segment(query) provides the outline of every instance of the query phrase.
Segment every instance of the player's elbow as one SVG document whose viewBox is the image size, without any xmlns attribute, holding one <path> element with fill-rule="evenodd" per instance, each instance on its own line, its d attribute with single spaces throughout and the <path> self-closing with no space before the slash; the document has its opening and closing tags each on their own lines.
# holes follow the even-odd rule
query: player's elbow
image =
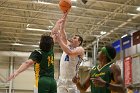
<svg viewBox="0 0 140 93">
<path fill-rule="evenodd" d="M 28 60 L 24 63 L 28 66 L 30 66 L 34 64 L 34 61 L 30 60 Z"/>
</svg>

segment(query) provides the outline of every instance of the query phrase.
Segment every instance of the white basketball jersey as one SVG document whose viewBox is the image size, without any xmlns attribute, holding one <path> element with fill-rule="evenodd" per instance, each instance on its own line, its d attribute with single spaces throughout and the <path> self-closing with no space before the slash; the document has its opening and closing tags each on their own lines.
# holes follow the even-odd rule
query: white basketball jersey
<svg viewBox="0 0 140 93">
<path fill-rule="evenodd" d="M 76 68 L 76 64 L 78 63 L 79 57 L 78 56 L 74 57 L 72 57 L 68 56 L 64 51 L 61 57 L 60 64 L 60 75 L 59 79 L 72 79 L 76 74 L 76 70 L 75 72 Z M 75 49 L 77 48 L 72 48 Z"/>
</svg>

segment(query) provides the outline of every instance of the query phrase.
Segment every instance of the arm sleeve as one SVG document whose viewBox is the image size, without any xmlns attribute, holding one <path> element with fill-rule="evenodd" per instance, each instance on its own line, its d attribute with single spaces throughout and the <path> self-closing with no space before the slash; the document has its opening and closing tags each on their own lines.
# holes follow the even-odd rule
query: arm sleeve
<svg viewBox="0 0 140 93">
<path fill-rule="evenodd" d="M 30 55 L 28 59 L 31 59 L 36 62 L 39 63 L 41 62 L 42 56 L 40 52 L 36 50 L 34 51 L 30 54 Z"/>
</svg>

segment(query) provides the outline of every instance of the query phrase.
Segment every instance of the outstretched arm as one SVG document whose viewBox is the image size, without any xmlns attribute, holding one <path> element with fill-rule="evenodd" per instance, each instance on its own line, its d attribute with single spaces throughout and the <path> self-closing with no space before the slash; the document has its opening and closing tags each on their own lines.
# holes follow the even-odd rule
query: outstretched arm
<svg viewBox="0 0 140 93">
<path fill-rule="evenodd" d="M 56 35 L 59 31 L 61 35 L 61 38 L 66 45 L 67 43 L 67 38 L 65 30 L 65 24 L 67 16 L 68 13 L 64 13 L 64 16 L 63 14 L 62 18 L 59 19 L 56 23 L 54 27 L 51 32 L 51 36 L 53 37 L 54 41 L 56 41 L 55 33 Z"/>
<path fill-rule="evenodd" d="M 20 67 L 11 75 L 9 76 L 11 77 L 8 77 L 7 81 L 9 81 L 13 79 L 22 72 L 24 71 L 28 68 L 33 64 L 36 63 L 32 60 L 30 59 L 26 61 L 27 62 L 22 63 Z"/>
</svg>

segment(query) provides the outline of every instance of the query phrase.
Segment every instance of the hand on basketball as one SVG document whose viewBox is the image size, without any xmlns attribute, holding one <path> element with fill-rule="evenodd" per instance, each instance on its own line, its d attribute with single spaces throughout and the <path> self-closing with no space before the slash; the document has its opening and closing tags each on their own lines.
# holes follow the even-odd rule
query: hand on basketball
<svg viewBox="0 0 140 93">
<path fill-rule="evenodd" d="M 62 19 L 66 20 L 65 19 L 67 18 L 68 12 L 65 12 L 62 17 Z"/>
<path fill-rule="evenodd" d="M 90 80 L 92 80 L 94 85 L 96 86 L 103 87 L 104 87 L 106 82 L 100 77 L 95 77 L 97 78 L 90 78 Z"/>
</svg>

